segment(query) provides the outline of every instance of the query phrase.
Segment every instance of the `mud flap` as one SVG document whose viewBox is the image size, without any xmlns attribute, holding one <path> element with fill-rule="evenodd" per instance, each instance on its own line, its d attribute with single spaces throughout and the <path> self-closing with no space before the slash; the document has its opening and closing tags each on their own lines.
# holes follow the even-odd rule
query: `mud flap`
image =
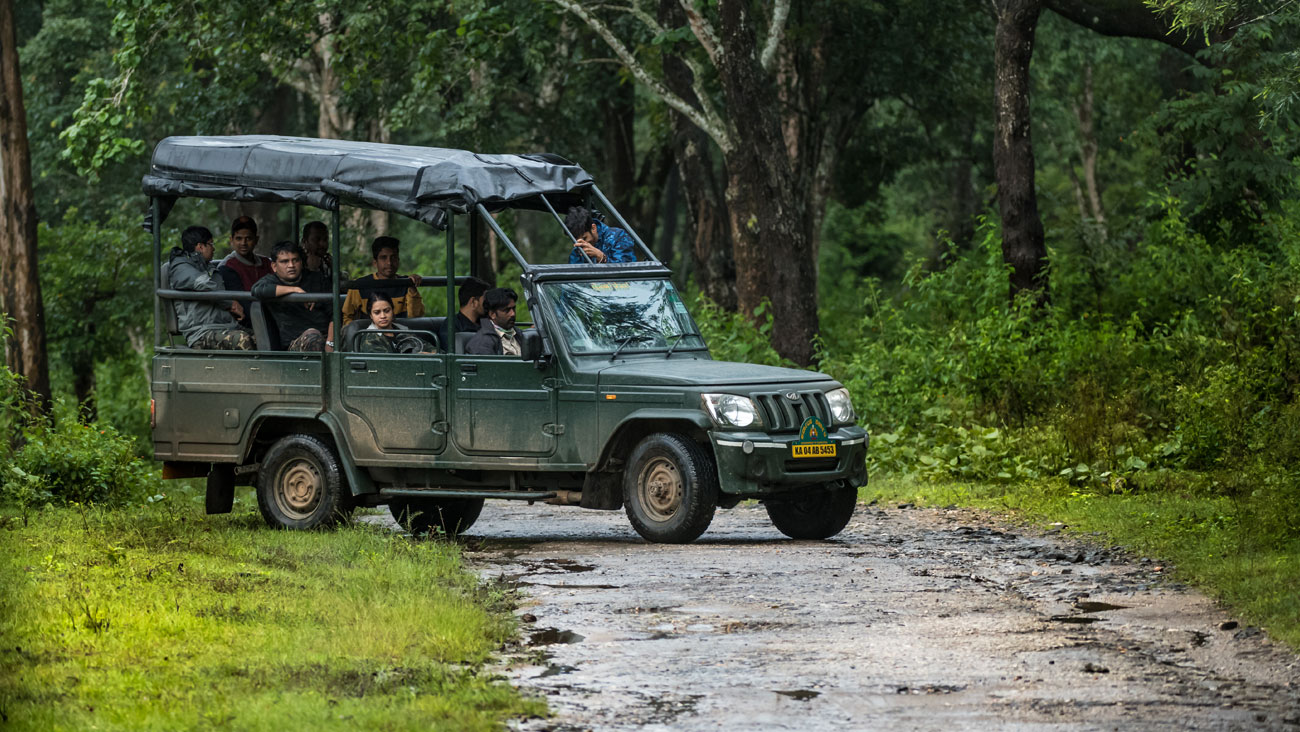
<svg viewBox="0 0 1300 732">
<path fill-rule="evenodd" d="M 602 510 L 620 510 L 623 506 L 623 474 L 619 472 L 586 473 L 582 490 L 582 497 L 579 505 L 583 508 Z"/>
<path fill-rule="evenodd" d="M 212 467 L 207 477 L 205 504 L 205 514 L 226 514 L 232 512 L 235 483 L 234 465 L 215 463 Z"/>
</svg>

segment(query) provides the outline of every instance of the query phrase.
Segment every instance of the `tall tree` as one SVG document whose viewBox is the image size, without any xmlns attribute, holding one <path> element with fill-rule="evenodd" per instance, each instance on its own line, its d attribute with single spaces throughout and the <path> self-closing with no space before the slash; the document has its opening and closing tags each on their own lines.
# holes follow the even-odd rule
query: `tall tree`
<svg viewBox="0 0 1300 732">
<path fill-rule="evenodd" d="M 724 205 L 736 271 L 737 300 L 741 311 L 751 315 L 764 299 L 770 299 L 776 326 L 772 343 L 780 354 L 801 364 L 811 363 L 817 330 L 817 254 L 820 228 L 838 155 L 872 101 L 865 83 L 871 36 L 885 37 L 873 24 L 890 17 L 892 9 L 853 3 L 775 1 L 765 12 L 743 0 L 723 0 L 708 4 L 679 0 L 680 13 L 649 8 L 644 0 L 618 6 L 574 0 L 553 0 L 596 32 L 635 79 L 699 130 L 720 153 L 725 177 Z M 692 183 L 691 172 L 679 153 L 683 183 Z M 679 148 L 696 143 L 678 131 Z M 670 60 L 674 54 L 682 60 L 686 74 Z M 642 33 L 619 24 L 631 20 Z M 793 31 L 798 41 L 787 41 Z"/>
<path fill-rule="evenodd" d="M 47 410 L 51 399 L 44 318 L 37 264 L 37 214 L 32 185 L 31 164 L 27 138 L 27 127 L 18 55 L 13 0 L 0 0 L 0 310 L 14 319 L 14 338 L 6 341 L 6 362 L 10 369 L 26 378 L 27 386 L 38 396 L 37 408 Z"/>
<path fill-rule="evenodd" d="M 1066 18 L 1105 35 L 1121 35 L 1158 40 L 1185 52 L 1194 53 L 1205 44 L 1176 31 L 1168 18 L 1152 10 L 1151 3 L 1134 0 L 1119 2 L 1091 2 L 1087 0 L 994 0 L 993 9 L 996 21 L 995 40 L 995 115 L 994 162 L 999 210 L 1002 219 L 1004 260 L 1011 265 L 1011 295 L 1034 290 L 1042 301 L 1046 295 L 1046 249 L 1034 182 L 1034 152 L 1031 136 L 1031 118 L 1029 102 L 1030 68 L 1034 46 L 1034 34 L 1043 8 L 1049 8 Z"/>
<path fill-rule="evenodd" d="M 1042 9 L 1041 0 L 999 0 L 994 5 L 996 18 L 994 95 L 995 101 L 994 169 L 998 184 L 997 198 L 1002 224 L 1004 260 L 1011 266 L 1011 290 L 1013 296 L 1026 291 L 1036 291 L 1045 296 L 1047 283 L 1045 277 L 1047 259 L 1043 227 L 1037 204 L 1029 99 L 1030 81 L 1029 73 L 1037 24 Z"/>
</svg>

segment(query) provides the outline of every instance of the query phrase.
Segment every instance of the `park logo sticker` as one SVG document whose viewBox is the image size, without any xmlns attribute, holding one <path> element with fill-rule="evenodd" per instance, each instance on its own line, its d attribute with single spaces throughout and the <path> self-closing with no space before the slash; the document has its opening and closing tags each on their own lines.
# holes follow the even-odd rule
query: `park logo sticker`
<svg viewBox="0 0 1300 732">
<path fill-rule="evenodd" d="M 810 416 L 802 422 L 799 439 L 792 444 L 792 458 L 823 458 L 836 456 L 836 444 L 828 440 L 827 431 L 823 422 L 817 416 Z"/>
</svg>

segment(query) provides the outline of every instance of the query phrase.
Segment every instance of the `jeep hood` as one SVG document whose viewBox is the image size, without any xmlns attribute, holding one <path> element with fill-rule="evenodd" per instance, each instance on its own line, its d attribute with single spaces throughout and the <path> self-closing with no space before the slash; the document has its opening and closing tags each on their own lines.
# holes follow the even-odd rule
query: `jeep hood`
<svg viewBox="0 0 1300 732">
<path fill-rule="evenodd" d="M 638 358 L 633 360 L 613 364 L 599 371 L 599 383 L 601 387 L 621 385 L 685 385 L 689 386 L 768 385 L 778 389 L 790 384 L 832 381 L 831 377 L 818 372 L 750 364 L 710 360 Z"/>
</svg>

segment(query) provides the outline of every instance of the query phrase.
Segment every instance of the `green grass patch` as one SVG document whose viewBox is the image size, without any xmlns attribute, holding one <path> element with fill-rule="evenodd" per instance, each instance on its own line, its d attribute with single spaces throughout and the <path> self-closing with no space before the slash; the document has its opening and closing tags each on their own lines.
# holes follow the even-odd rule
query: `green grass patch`
<svg viewBox="0 0 1300 732">
<path fill-rule="evenodd" d="M 223 728 L 246 730 L 321 729 L 496 729 L 508 716 L 545 713 L 543 703 L 527 700 L 483 669 L 493 650 L 513 633 L 505 596 L 484 588 L 463 568 L 457 546 L 440 541 L 415 541 L 363 523 L 328 532 L 286 532 L 267 529 L 255 513 L 207 517 L 190 500 L 117 510 L 46 508 L 23 518 L 0 512 L 0 723 L 12 729 L 146 729 Z"/>
<path fill-rule="evenodd" d="M 1011 484 L 930 482 L 900 479 L 884 479 L 863 490 L 863 498 L 887 503 L 906 502 L 932 506 L 959 505 L 996 510 L 1033 523 L 1062 522 L 1072 531 L 1104 537 L 1105 542 L 1123 545 L 1135 553 L 1172 563 L 1175 577 L 1194 584 L 1235 610 L 1247 621 L 1265 628 L 1272 636 L 1300 650 L 1300 543 L 1275 524 L 1274 508 L 1250 497 L 1231 498 L 1205 491 L 1192 491 L 1110 492 L 1103 489 L 1089 490 L 1061 481 Z"/>
</svg>

